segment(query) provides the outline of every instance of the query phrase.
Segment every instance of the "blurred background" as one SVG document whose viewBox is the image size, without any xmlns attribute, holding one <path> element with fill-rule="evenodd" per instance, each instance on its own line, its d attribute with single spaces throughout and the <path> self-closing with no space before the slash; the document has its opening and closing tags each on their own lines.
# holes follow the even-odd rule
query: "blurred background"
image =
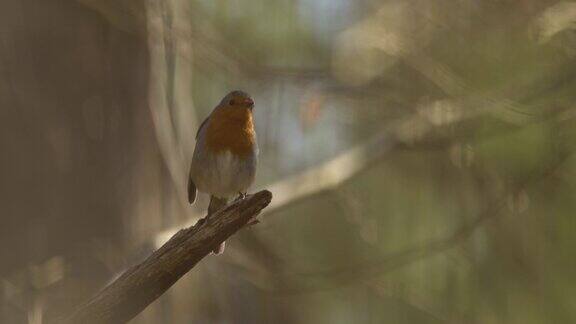
<svg viewBox="0 0 576 324">
<path fill-rule="evenodd" d="M 0 10 L 0 323 L 41 323 L 55 314 L 64 314 L 165 242 L 177 229 L 195 223 L 208 206 L 204 194 L 194 207 L 186 204 L 185 187 L 197 126 L 228 91 L 241 88 L 253 95 L 261 155 L 256 187 L 269 189 L 275 194 L 259 225 L 245 229 L 229 240 L 224 256 L 206 258 L 131 323 L 572 323 L 576 321 L 576 158 L 576 2 L 543 0 L 164 0 L 2 0 Z"/>
</svg>

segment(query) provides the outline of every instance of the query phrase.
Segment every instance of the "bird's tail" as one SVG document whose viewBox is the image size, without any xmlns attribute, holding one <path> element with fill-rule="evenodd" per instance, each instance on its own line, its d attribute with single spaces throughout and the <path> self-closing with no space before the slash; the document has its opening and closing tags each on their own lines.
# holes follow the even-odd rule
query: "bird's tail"
<svg viewBox="0 0 576 324">
<path fill-rule="evenodd" d="M 208 209 L 208 217 L 215 213 L 226 205 L 228 201 L 226 198 L 221 198 L 211 195 L 210 197 L 210 201 Z M 212 252 L 217 255 L 222 254 L 225 248 L 225 242 L 222 242 L 219 246 L 215 248 Z"/>
<path fill-rule="evenodd" d="M 188 180 L 188 200 L 190 204 L 193 204 L 195 202 L 197 193 L 197 189 L 196 186 L 191 177 L 189 177 Z"/>
</svg>

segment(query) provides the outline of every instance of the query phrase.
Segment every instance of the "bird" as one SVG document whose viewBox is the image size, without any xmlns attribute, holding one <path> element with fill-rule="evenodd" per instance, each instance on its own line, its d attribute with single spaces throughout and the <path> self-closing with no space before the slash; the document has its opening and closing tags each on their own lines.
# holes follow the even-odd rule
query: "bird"
<svg viewBox="0 0 576 324">
<path fill-rule="evenodd" d="M 259 150 L 255 131 L 253 114 L 254 100 L 245 91 L 235 90 L 226 95 L 202 123 L 196 132 L 196 142 L 190 168 L 188 180 L 188 200 L 191 205 L 195 202 L 198 191 L 209 194 L 210 198 L 207 218 L 223 207 L 236 195 L 238 200 L 245 198 L 249 187 L 254 183 L 258 161 Z M 215 254 L 222 254 L 225 247 L 225 241 L 211 251 Z"/>
</svg>

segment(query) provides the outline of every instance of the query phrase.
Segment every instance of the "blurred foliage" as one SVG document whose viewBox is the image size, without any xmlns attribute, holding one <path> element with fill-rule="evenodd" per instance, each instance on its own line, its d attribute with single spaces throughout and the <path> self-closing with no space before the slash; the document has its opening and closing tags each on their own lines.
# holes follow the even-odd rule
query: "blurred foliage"
<svg viewBox="0 0 576 324">
<path fill-rule="evenodd" d="M 42 5 L 84 27 L 75 34 L 58 21 L 34 19 L 33 0 L 18 9 L 24 22 L 7 22 L 6 35 L 15 35 L 3 43 L 6 80 L 0 88 L 0 104 L 7 121 L 19 129 L 30 129 L 32 147 L 56 165 L 36 163 L 19 168 L 32 158 L 22 153 L 5 136 L 0 142 L 9 159 L 3 162 L 14 187 L 29 170 L 43 175 L 25 180 L 44 198 L 38 208 L 6 201 L 6 247 L 22 239 L 10 233 L 25 232 L 28 247 L 14 255 L 0 273 L 4 291 L 0 320 L 41 322 L 43 303 L 61 309 L 89 294 L 111 276 L 150 251 L 161 232 L 190 220 L 191 208 L 182 204 L 177 181 L 170 178 L 188 170 L 171 170 L 160 135 L 173 132 L 185 165 L 193 147 L 192 134 L 225 92 L 239 87 L 253 94 L 261 155 L 257 187 L 292 184 L 289 180 L 321 167 L 375 138 L 385 138 L 388 145 L 351 162 L 359 171 L 340 182 L 294 199 L 266 213 L 260 224 L 231 238 L 225 256 L 206 259 L 133 322 L 138 323 L 501 323 L 512 324 L 571 323 L 576 321 L 576 261 L 572 254 L 576 246 L 576 159 L 576 108 L 576 2 L 545 0 L 446 0 L 302 1 L 174 0 L 159 3 L 130 1 L 117 5 L 110 2 L 78 1 L 72 9 L 62 3 Z M 43 39 L 52 46 L 64 81 L 55 82 L 36 48 L 21 40 Z M 161 124 L 148 114 L 155 109 L 145 86 L 161 88 L 169 123 Z M 62 102 L 46 114 L 54 124 L 42 121 L 39 102 Z M 12 192 L 9 184 L 1 191 L 22 201 L 26 190 Z M 193 210 L 198 215 L 207 207 L 203 196 Z M 309 176 L 318 186 L 331 175 Z M 278 200 L 293 193 L 289 190 L 274 193 Z M 67 69 L 68 57 L 82 69 Z M 51 223 L 38 216 L 47 208 Z M 42 34 L 51 28 L 63 38 Z M 91 187 L 87 198 L 77 192 Z M 19 34 L 26 26 L 35 32 Z M 74 120 L 80 106 L 84 115 Z M 93 45 L 85 35 L 95 36 Z"/>
<path fill-rule="evenodd" d="M 408 150 L 392 151 L 338 188 L 312 196 L 268 215 L 265 223 L 250 234 L 260 238 L 283 265 L 263 283 L 273 295 L 288 293 L 288 312 L 299 314 L 295 322 L 453 323 L 557 323 L 574 321 L 574 313 L 569 303 L 574 280 L 555 271 L 570 273 L 569 256 L 555 258 L 556 254 L 570 249 L 560 242 L 561 232 L 570 237 L 575 224 L 555 224 L 571 214 L 572 177 L 563 171 L 570 161 L 558 161 L 571 153 L 575 75 L 568 27 L 550 35 L 541 17 L 554 21 L 550 16 L 561 3 L 534 1 L 510 2 L 443 1 L 432 4 L 421 1 L 380 1 L 352 4 L 345 2 L 288 2 L 258 3 L 236 7 L 227 1 L 211 7 L 209 20 L 238 55 L 272 74 L 242 79 L 255 85 L 257 97 L 278 96 L 260 105 L 259 127 L 265 130 L 262 166 L 266 175 L 262 183 L 287 176 L 282 166 L 291 161 L 296 169 L 317 164 L 382 130 L 409 142 Z M 287 117 L 309 88 L 323 98 L 316 111 L 314 122 L 307 123 L 303 116 Z M 471 235 L 451 240 L 444 249 L 425 248 L 451 236 L 468 223 L 476 227 Z M 315 17 L 347 15 L 352 15 L 336 28 L 316 28 Z M 273 74 L 277 69 L 295 69 L 298 76 L 287 78 Z M 300 118 L 300 126 L 287 127 L 288 118 Z M 315 14 L 298 15 L 298 6 L 306 7 Z M 566 206 L 550 201 L 566 195 Z M 486 213 L 490 214 L 487 222 L 474 223 Z M 333 54 L 337 58 L 327 64 Z"/>
</svg>

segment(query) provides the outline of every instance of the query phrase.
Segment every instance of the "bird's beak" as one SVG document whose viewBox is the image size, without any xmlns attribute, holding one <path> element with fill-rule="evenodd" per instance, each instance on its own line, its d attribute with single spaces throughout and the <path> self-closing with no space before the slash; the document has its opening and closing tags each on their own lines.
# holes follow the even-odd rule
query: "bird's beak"
<svg viewBox="0 0 576 324">
<path fill-rule="evenodd" d="M 243 104 L 247 107 L 252 110 L 254 106 L 254 102 L 253 99 L 249 98 L 245 98 L 243 102 Z"/>
</svg>

